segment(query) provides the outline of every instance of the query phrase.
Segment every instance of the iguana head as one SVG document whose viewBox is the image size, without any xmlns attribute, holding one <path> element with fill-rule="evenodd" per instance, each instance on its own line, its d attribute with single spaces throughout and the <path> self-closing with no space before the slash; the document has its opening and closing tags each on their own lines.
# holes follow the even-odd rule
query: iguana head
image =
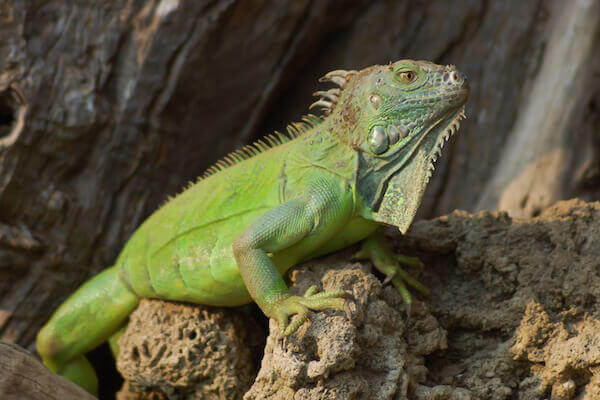
<svg viewBox="0 0 600 400">
<path fill-rule="evenodd" d="M 424 61 L 403 60 L 384 66 L 374 66 L 361 71 L 334 71 L 323 77 L 343 87 L 334 97 L 335 105 L 326 108 L 331 112 L 328 118 L 339 138 L 358 153 L 358 170 L 356 174 L 357 193 L 365 207 L 362 213 L 365 218 L 396 226 L 404 233 L 414 218 L 437 159 L 446 140 L 457 130 L 460 119 L 464 118 L 464 105 L 469 95 L 469 85 L 464 75 L 452 66 L 443 66 Z M 315 104 L 323 106 L 329 100 L 325 95 L 330 92 L 320 92 L 324 98 Z"/>
</svg>

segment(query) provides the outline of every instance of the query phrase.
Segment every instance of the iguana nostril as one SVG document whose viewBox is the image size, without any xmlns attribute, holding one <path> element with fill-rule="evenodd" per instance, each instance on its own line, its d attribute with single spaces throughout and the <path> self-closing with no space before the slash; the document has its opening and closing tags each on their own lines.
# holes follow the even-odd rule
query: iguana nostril
<svg viewBox="0 0 600 400">
<path fill-rule="evenodd" d="M 451 76 L 452 81 L 456 83 L 458 83 L 460 79 L 459 74 L 455 71 L 453 71 L 450 76 Z"/>
</svg>

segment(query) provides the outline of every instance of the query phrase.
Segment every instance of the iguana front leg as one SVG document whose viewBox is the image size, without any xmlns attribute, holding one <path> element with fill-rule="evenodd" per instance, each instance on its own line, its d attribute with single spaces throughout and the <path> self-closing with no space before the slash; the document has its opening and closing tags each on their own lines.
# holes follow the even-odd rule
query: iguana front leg
<svg viewBox="0 0 600 400">
<path fill-rule="evenodd" d="M 252 298 L 266 315 L 277 320 L 282 333 L 288 335 L 298 329 L 307 319 L 309 309 L 320 310 L 331 308 L 344 310 L 344 291 L 316 293 L 316 288 L 312 287 L 302 296 L 292 296 L 279 272 L 267 253 L 276 253 L 294 246 L 293 251 L 298 251 L 298 258 L 318 243 L 334 234 L 348 217 L 351 208 L 335 191 L 321 183 L 303 197 L 291 200 L 265 213 L 254 222 L 235 240 L 233 248 L 239 271 Z M 297 315 L 288 326 L 288 318 L 295 314 Z"/>
<path fill-rule="evenodd" d="M 355 258 L 360 259 L 369 259 L 380 272 L 386 275 L 386 282 L 390 282 L 396 287 L 406 304 L 410 307 L 412 299 L 406 285 L 410 286 L 427 296 L 431 293 L 428 288 L 423 285 L 402 269 L 400 265 L 406 265 L 412 267 L 420 266 L 420 262 L 417 258 L 396 254 L 389 247 L 382 231 L 379 229 L 364 240 L 361 245 L 361 249 L 356 253 Z"/>
</svg>

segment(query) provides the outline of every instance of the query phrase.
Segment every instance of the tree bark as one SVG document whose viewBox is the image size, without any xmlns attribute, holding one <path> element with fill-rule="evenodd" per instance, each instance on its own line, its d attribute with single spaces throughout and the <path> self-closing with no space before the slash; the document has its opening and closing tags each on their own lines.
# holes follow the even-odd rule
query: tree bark
<svg viewBox="0 0 600 400">
<path fill-rule="evenodd" d="M 419 215 L 425 218 L 458 209 L 501 208 L 515 215 L 534 214 L 555 200 L 576 196 L 599 199 L 600 111 L 600 39 L 598 1 L 457 1 L 249 1 L 145 0 L 84 2 L 6 0 L 0 4 L 0 339 L 33 349 L 35 334 L 59 303 L 83 281 L 113 262 L 120 248 L 143 219 L 224 153 L 298 119 L 305 112 L 317 85 L 316 78 L 335 68 L 355 69 L 402 58 L 425 59 L 458 66 L 470 79 L 472 90 L 463 127 L 445 149 Z"/>
<path fill-rule="evenodd" d="M 91 400 L 96 398 L 71 382 L 53 373 L 42 365 L 34 356 L 16 345 L 0 342 L 0 378 L 0 397 L 4 400 L 21 400 L 25 399 L 48 400 Z"/>
<path fill-rule="evenodd" d="M 509 211 L 515 217 L 528 217 L 537 215 L 543 209 L 563 198 L 580 194 L 577 186 L 585 182 L 587 169 L 595 164 L 593 160 L 595 155 L 590 138 L 598 139 L 598 129 L 592 130 L 588 138 L 582 135 L 589 126 L 586 120 L 595 101 L 593 97 L 598 98 L 600 59 L 600 4 L 596 1 L 579 0 L 564 4 L 561 12 L 553 16 L 552 29 L 538 72 L 531 80 L 531 88 L 525 95 L 525 100 L 502 149 L 498 163 L 478 200 L 476 207 L 482 209 L 498 208 Z M 598 123 L 597 113 L 594 117 Z"/>
</svg>

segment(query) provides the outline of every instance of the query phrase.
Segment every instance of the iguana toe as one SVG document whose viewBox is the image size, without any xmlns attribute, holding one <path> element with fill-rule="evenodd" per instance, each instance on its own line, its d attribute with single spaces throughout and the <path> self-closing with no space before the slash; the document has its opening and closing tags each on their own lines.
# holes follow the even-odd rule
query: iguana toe
<svg viewBox="0 0 600 400">
<path fill-rule="evenodd" d="M 380 233 L 376 233 L 364 241 L 360 249 L 353 257 L 357 259 L 369 259 L 379 271 L 385 275 L 384 285 L 390 282 L 395 286 L 407 306 L 411 306 L 412 298 L 407 286 L 412 287 L 427 297 L 430 293 L 429 289 L 402 269 L 401 265 L 405 265 L 413 268 L 417 267 L 422 269 L 423 265 L 418 258 L 397 254 L 391 251 L 386 242 L 384 236 Z"/>
<path fill-rule="evenodd" d="M 335 309 L 344 311 L 346 310 L 344 297 L 346 293 L 342 290 L 337 290 L 317 293 L 317 286 L 312 286 L 307 289 L 304 296 L 291 296 L 279 302 L 275 307 L 274 317 L 277 320 L 282 334 L 287 335 L 295 332 L 308 318 L 309 310 L 314 310 Z M 293 316 L 292 321 L 288 324 L 289 316 Z"/>
</svg>

